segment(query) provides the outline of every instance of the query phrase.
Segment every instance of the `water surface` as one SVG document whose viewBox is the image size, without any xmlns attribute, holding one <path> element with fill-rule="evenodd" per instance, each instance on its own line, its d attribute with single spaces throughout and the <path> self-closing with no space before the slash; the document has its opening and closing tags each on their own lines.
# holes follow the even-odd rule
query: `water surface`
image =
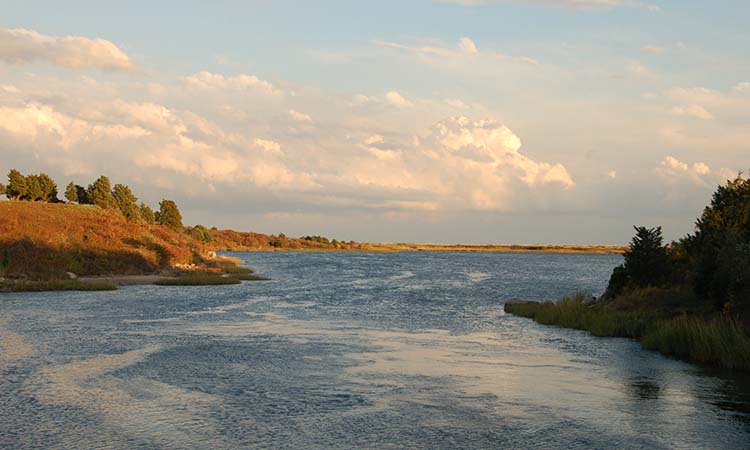
<svg viewBox="0 0 750 450">
<path fill-rule="evenodd" d="M 274 281 L 245 283 L 238 286 L 192 287 L 132 286 L 113 292 L 0 294 L 0 448 L 593 448 L 640 448 L 741 449 L 750 446 L 750 381 L 742 375 L 711 371 L 642 350 L 635 341 L 592 337 L 583 332 L 547 327 L 502 313 L 507 298 L 551 299 L 580 290 L 600 293 L 619 255 L 419 253 L 380 254 L 256 253 L 238 255 Z"/>
</svg>

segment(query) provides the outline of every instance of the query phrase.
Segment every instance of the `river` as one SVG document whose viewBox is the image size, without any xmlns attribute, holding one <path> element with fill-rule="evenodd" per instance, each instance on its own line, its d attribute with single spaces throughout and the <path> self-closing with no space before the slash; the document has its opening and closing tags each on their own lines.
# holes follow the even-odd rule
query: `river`
<svg viewBox="0 0 750 450">
<path fill-rule="evenodd" d="M 272 281 L 229 286 L 187 287 L 132 286 L 111 292 L 81 292 L 0 294 L 0 448 L 227 448 L 366 448 L 377 449 L 412 448 L 667 449 L 745 449 L 750 447 L 750 380 L 747 375 L 703 368 L 642 350 L 635 340 L 593 337 L 584 332 L 541 325 L 503 313 L 503 301 L 512 298 L 542 300 L 582 291 L 600 294 L 619 255 L 481 253 L 234 253 Z"/>
</svg>

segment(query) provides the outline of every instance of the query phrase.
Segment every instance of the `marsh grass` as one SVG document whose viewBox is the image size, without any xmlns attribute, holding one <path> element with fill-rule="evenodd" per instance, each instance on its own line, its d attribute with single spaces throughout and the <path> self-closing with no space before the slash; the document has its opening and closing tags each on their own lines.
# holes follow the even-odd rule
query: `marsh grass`
<svg viewBox="0 0 750 450">
<path fill-rule="evenodd" d="M 733 369 L 750 370 L 750 338 L 738 321 L 724 317 L 707 320 L 702 318 L 684 316 L 664 321 L 658 322 L 645 333 L 641 341 L 645 349 L 656 350 L 665 354 L 706 364 Z"/>
<path fill-rule="evenodd" d="M 64 280 L 19 280 L 15 281 L 6 281 L 0 282 L 0 292 L 33 292 L 56 291 L 107 291 L 116 290 L 117 286 L 111 283 L 96 281 Z"/>
<path fill-rule="evenodd" d="M 536 303 L 532 302 L 510 302 L 505 304 L 505 311 L 512 314 L 533 319 L 539 323 L 588 331 L 597 336 L 627 337 L 640 340 L 644 348 L 700 363 L 733 369 L 750 370 L 750 337 L 739 322 L 725 317 L 707 319 L 702 315 L 682 315 L 678 317 L 670 317 L 662 307 L 663 303 L 655 306 L 650 310 L 643 307 L 630 311 L 615 308 L 609 304 L 586 305 L 587 295 L 577 294 L 555 302 Z M 668 304 L 674 306 L 678 301 L 667 297 L 663 300 Z M 642 298 L 636 302 L 642 304 Z M 635 296 L 629 301 L 636 301 Z M 690 297 L 682 297 L 690 301 Z"/>
<path fill-rule="evenodd" d="M 197 272 L 170 278 L 166 278 L 156 281 L 154 284 L 162 286 L 195 286 L 218 285 L 229 285 L 238 284 L 242 283 L 239 279 L 231 277 L 224 277 L 215 273 Z"/>
</svg>

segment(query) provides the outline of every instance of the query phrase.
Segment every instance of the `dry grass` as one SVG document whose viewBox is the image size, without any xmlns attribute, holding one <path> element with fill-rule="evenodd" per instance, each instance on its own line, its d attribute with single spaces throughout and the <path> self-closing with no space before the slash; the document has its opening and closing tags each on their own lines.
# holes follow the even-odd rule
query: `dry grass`
<svg viewBox="0 0 750 450">
<path fill-rule="evenodd" d="M 107 210 L 92 206 L 6 201 L 0 203 L 0 261 L 8 254 L 8 267 L 0 267 L 0 275 L 10 278 L 29 278 L 45 280 L 65 278 L 65 271 L 81 275 L 134 274 L 148 274 L 178 263 L 185 264 L 193 262 L 195 253 L 202 253 L 203 245 L 184 234 L 176 232 L 166 227 L 129 222 L 117 211 Z"/>
</svg>

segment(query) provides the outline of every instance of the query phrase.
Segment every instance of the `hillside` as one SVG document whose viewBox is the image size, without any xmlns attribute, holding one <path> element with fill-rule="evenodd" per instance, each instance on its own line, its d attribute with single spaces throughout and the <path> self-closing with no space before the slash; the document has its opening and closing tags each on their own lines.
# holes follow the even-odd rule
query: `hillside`
<svg viewBox="0 0 750 450">
<path fill-rule="evenodd" d="M 26 277 L 40 279 L 50 279 L 64 277 L 66 271 L 81 275 L 124 274 L 145 274 L 157 272 L 176 264 L 188 264 L 193 262 L 197 255 L 205 254 L 206 249 L 204 245 L 185 234 L 177 232 L 167 227 L 127 221 L 117 210 L 106 210 L 95 206 L 54 203 L 3 201 L 0 205 L 0 271 L 8 278 Z"/>
</svg>

